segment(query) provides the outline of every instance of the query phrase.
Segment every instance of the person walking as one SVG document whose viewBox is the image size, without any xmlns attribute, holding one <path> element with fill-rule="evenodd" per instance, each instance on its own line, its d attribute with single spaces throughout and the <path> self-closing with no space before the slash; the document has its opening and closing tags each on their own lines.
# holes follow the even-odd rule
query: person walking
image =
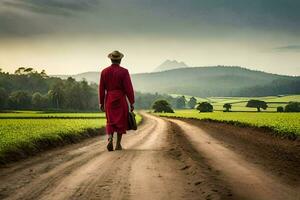
<svg viewBox="0 0 300 200">
<path fill-rule="evenodd" d="M 106 132 L 108 136 L 108 142 L 107 147 L 108 151 L 113 151 L 113 135 L 115 131 L 117 134 L 117 139 L 116 146 L 115 150 L 122 150 L 121 139 L 122 141 L 122 135 L 125 134 L 128 129 L 128 113 L 130 108 L 131 113 L 134 109 L 134 105 L 133 107 L 135 101 L 134 92 L 130 76 L 128 70 L 125 68 L 120 66 L 122 58 L 125 56 L 118 51 L 114 51 L 108 55 L 108 57 L 112 63 L 111 65 L 102 70 L 100 77 L 99 90 L 99 106 L 102 111 L 105 111 L 107 123 L 106 124 Z"/>
</svg>

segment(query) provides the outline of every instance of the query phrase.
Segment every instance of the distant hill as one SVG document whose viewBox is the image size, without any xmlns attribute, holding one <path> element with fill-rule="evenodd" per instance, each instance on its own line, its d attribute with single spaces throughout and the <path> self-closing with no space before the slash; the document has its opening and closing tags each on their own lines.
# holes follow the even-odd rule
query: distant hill
<svg viewBox="0 0 300 200">
<path fill-rule="evenodd" d="M 155 68 L 154 72 L 157 72 L 169 70 L 181 68 L 185 68 L 190 67 L 183 62 L 179 62 L 175 60 L 166 60 L 166 61 L 161 64 L 161 65 L 156 68 Z"/>
<path fill-rule="evenodd" d="M 196 67 L 182 68 L 159 72 L 146 73 L 132 74 L 132 80 L 136 91 L 155 93 L 155 92 L 162 93 L 181 94 L 205 97 L 214 96 L 260 96 L 286 94 L 300 94 L 300 77 L 296 77 L 273 74 L 259 71 L 255 71 L 239 67 L 216 66 L 214 67 Z M 84 78 L 89 81 L 99 83 L 99 72 L 88 72 L 85 73 L 72 76 L 78 80 Z"/>
</svg>

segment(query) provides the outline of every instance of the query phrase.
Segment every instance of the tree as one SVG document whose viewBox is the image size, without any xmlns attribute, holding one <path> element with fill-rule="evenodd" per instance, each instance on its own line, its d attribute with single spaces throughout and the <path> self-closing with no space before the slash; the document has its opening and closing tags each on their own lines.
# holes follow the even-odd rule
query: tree
<svg viewBox="0 0 300 200">
<path fill-rule="evenodd" d="M 154 112 L 158 112 L 162 113 L 160 112 L 167 113 L 174 113 L 174 112 L 169 103 L 165 100 L 157 100 L 153 103 L 152 108 L 153 110 L 154 108 Z"/>
<path fill-rule="evenodd" d="M 0 109 L 4 109 L 6 106 L 7 101 L 8 99 L 8 95 L 5 89 L 4 88 L 0 88 Z"/>
<path fill-rule="evenodd" d="M 277 112 L 284 112 L 284 108 L 282 106 L 278 106 L 277 108 Z"/>
<path fill-rule="evenodd" d="M 186 101 L 185 96 L 180 96 L 182 97 L 178 97 L 176 100 L 176 108 L 178 109 L 182 109 L 186 107 Z"/>
<path fill-rule="evenodd" d="M 48 105 L 48 98 L 45 96 L 44 96 L 38 92 L 37 92 L 33 94 L 32 97 L 32 104 L 33 108 L 39 109 L 46 108 Z"/>
<path fill-rule="evenodd" d="M 265 110 L 266 110 L 268 106 L 266 102 L 265 101 L 257 100 L 249 100 L 246 106 L 246 107 L 257 108 L 258 113 L 259 112 L 262 110 L 260 110 L 261 108 Z"/>
<path fill-rule="evenodd" d="M 17 109 L 29 108 L 31 105 L 31 98 L 27 92 L 21 91 L 14 91 L 16 92 L 11 93 L 8 99 L 8 104 L 10 108 Z"/>
<path fill-rule="evenodd" d="M 201 112 L 213 112 L 213 107 L 210 103 L 206 102 L 200 102 L 202 103 L 198 103 L 198 105 L 196 109 L 200 111 Z"/>
<path fill-rule="evenodd" d="M 53 86 L 52 90 L 49 90 L 48 95 L 52 101 L 53 105 L 58 109 L 63 107 L 62 106 L 64 100 L 64 96 L 63 87 L 62 83 L 58 82 Z"/>
<path fill-rule="evenodd" d="M 16 71 L 15 69 L 15 74 L 18 75 L 23 75 L 25 70 L 25 68 L 23 67 L 18 68 Z"/>
<path fill-rule="evenodd" d="M 195 97 L 191 97 L 189 101 L 188 102 L 188 106 L 192 109 L 194 109 L 197 103 L 197 99 Z"/>
<path fill-rule="evenodd" d="M 223 106 L 224 110 L 225 108 L 224 112 L 230 112 L 230 110 L 232 107 L 232 105 L 228 103 L 225 103 Z"/>
<path fill-rule="evenodd" d="M 289 102 L 285 107 L 285 112 L 300 112 L 300 102 Z"/>
</svg>

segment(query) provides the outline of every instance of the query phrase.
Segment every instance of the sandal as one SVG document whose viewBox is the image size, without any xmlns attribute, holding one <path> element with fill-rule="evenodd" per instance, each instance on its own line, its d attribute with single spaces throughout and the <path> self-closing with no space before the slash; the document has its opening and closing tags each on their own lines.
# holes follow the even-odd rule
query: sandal
<svg viewBox="0 0 300 200">
<path fill-rule="evenodd" d="M 122 150 L 122 147 L 120 143 L 118 146 L 117 144 L 115 150 Z"/>
<path fill-rule="evenodd" d="M 111 138 L 108 139 L 107 150 L 109 151 L 113 151 L 113 139 Z"/>
</svg>

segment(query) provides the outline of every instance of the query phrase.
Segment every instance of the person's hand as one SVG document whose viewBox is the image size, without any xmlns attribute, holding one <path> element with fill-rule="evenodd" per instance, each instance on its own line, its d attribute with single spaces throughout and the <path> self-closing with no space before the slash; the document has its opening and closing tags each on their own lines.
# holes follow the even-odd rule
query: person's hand
<svg viewBox="0 0 300 200">
<path fill-rule="evenodd" d="M 99 104 L 99 109 L 104 112 L 105 110 L 104 109 L 104 105 Z"/>
<path fill-rule="evenodd" d="M 133 112 L 134 108 L 134 106 L 132 105 L 130 105 L 130 111 Z"/>
</svg>

